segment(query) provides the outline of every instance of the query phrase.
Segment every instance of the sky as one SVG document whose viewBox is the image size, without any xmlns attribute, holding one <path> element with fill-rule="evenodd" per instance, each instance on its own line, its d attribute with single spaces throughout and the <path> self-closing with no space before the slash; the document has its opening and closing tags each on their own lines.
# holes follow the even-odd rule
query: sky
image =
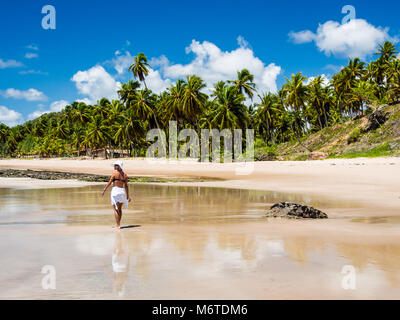
<svg viewBox="0 0 400 320">
<path fill-rule="evenodd" d="M 115 99 L 121 84 L 133 78 L 128 69 L 134 58 L 141 51 L 148 57 L 151 67 L 147 82 L 149 88 L 158 93 L 179 79 L 191 74 L 200 75 L 207 85 L 205 92 L 209 92 L 216 81 L 236 78 L 237 71 L 247 67 L 254 75 L 259 93 L 274 92 L 294 73 L 301 72 L 309 78 L 322 74 L 328 79 L 347 63 L 349 57 L 358 57 L 370 61 L 379 44 L 387 40 L 397 43 L 400 39 L 400 22 L 398 18 L 400 1 L 313 1 L 219 0 L 176 1 L 95 0 L 2 0 L 0 4 L 0 115 L 0 122 L 13 126 L 34 118 L 46 112 L 59 111 L 74 101 L 93 103 L 103 97 Z M 51 11 L 42 10 L 48 4 L 55 9 L 55 15 L 49 15 Z M 351 10 L 341 11 L 345 5 L 351 6 Z"/>
</svg>

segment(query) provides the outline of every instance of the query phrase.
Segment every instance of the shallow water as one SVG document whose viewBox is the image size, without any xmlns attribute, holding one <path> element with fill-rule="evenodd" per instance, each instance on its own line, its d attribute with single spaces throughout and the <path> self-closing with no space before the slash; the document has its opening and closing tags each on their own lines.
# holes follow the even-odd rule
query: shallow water
<svg viewBox="0 0 400 320">
<path fill-rule="evenodd" d="M 274 192 L 191 187 L 179 187 L 138 184 L 130 187 L 135 200 L 124 213 L 122 222 L 126 228 L 120 231 L 110 228 L 114 221 L 108 193 L 101 198 L 102 186 L 61 189 L 0 189 L 0 298 L 102 299 L 107 298 L 150 299 L 236 299 L 369 298 L 400 299 L 400 226 L 398 217 L 390 214 L 378 217 L 364 215 L 367 209 L 355 203 L 340 203 L 327 199 Z M 325 210 L 332 219 L 316 221 L 267 220 L 263 216 L 265 208 L 277 201 L 301 202 Z M 54 266 L 56 273 L 56 289 L 43 290 L 42 281 L 44 276 L 41 272 L 44 265 Z M 347 277 L 353 269 L 355 283 Z"/>
</svg>

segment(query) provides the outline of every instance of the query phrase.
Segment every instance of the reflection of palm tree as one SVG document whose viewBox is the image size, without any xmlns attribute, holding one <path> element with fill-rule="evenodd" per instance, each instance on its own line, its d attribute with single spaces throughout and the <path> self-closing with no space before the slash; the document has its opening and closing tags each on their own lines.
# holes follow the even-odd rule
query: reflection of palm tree
<svg viewBox="0 0 400 320">
<path fill-rule="evenodd" d="M 113 281 L 114 289 L 118 296 L 122 297 L 125 293 L 125 283 L 128 278 L 129 274 L 129 252 L 125 249 L 123 244 L 121 232 L 116 232 L 115 237 L 114 248 L 112 256 L 112 271 L 108 268 L 104 262 L 103 262 L 105 270 L 107 274 Z"/>
</svg>

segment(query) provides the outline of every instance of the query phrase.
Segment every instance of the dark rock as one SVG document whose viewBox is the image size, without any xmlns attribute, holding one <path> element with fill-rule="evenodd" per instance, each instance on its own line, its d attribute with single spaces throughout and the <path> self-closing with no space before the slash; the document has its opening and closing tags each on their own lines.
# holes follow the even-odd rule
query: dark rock
<svg viewBox="0 0 400 320">
<path fill-rule="evenodd" d="M 281 202 L 273 205 L 266 213 L 266 217 L 280 217 L 284 218 L 303 219 L 323 219 L 328 218 L 328 215 L 319 210 L 312 207 L 302 205 L 294 203 L 285 202 Z"/>
</svg>

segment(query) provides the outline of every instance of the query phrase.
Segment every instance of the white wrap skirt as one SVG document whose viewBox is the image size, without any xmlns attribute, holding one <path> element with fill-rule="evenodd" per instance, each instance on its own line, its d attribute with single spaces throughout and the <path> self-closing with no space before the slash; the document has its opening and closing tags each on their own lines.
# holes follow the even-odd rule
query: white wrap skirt
<svg viewBox="0 0 400 320">
<path fill-rule="evenodd" d="M 113 187 L 111 193 L 111 204 L 118 210 L 117 203 L 120 203 L 125 204 L 125 208 L 128 208 L 128 201 L 126 193 L 125 188 L 115 187 Z"/>
</svg>

